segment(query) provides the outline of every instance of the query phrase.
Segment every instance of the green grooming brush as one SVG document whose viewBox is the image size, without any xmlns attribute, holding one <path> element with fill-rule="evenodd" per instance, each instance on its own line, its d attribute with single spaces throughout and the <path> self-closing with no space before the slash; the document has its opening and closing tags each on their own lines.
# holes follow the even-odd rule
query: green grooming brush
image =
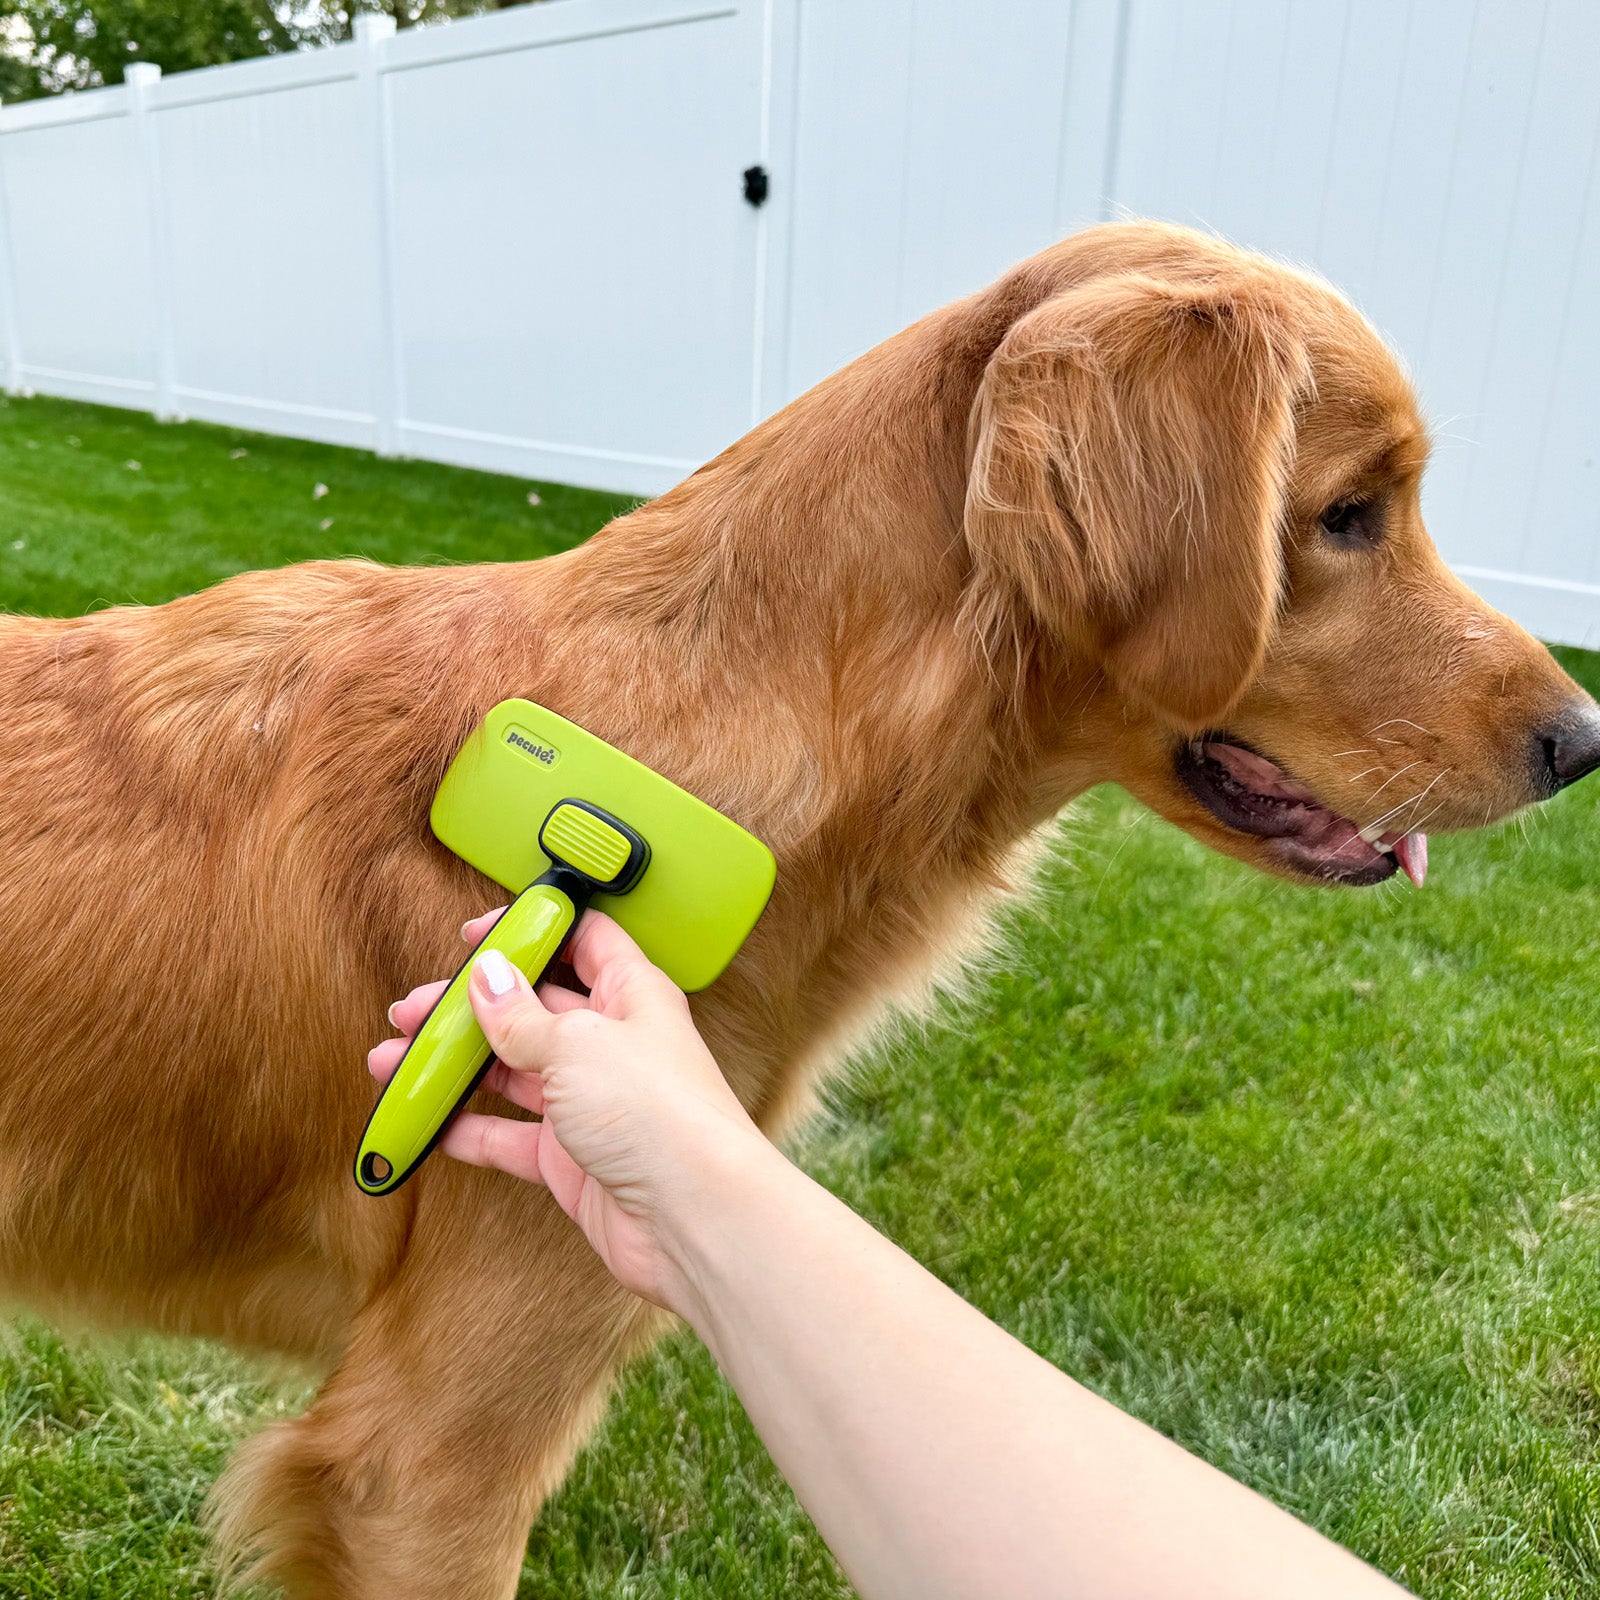
<svg viewBox="0 0 1600 1600">
<path fill-rule="evenodd" d="M 434 798 L 430 822 L 441 843 L 518 896 L 456 975 L 422 1025 L 370 1116 L 355 1162 L 356 1184 L 369 1195 L 391 1194 L 417 1169 L 492 1064 L 490 1048 L 471 1011 L 466 987 L 475 958 L 487 947 L 500 950 L 535 982 L 559 954 L 575 921 L 588 903 L 608 913 L 685 991 L 705 988 L 725 969 L 764 910 L 775 879 L 775 862 L 766 846 L 711 807 L 576 725 L 524 699 L 497 704 L 457 755 Z"/>
</svg>

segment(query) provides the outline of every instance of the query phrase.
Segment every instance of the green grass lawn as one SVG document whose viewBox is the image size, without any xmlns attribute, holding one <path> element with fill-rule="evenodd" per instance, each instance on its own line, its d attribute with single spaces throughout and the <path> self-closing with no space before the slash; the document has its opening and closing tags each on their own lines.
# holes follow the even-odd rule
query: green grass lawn
<svg viewBox="0 0 1600 1600">
<path fill-rule="evenodd" d="M 971 994 L 861 1058 L 796 1153 L 832 1187 L 975 1303 L 1067 1370 L 1431 1597 L 1578 1597 L 1600 1593 L 1600 1024 L 1592 994 L 1600 965 L 1600 779 L 1510 829 L 1436 841 L 1429 885 L 1364 893 L 1292 890 L 1211 855 L 1113 791 L 1079 805 L 1031 905 L 1012 914 L 1004 957 Z M 40 400 L 0 407 L 0 605 L 65 613 L 123 600 L 158 601 L 245 568 L 338 553 L 418 561 L 531 557 L 581 540 L 625 501 L 513 480 Z M 304 1394 L 208 1345 L 65 1338 L 24 1319 L 0 1350 L 0 1594 L 20 1597 L 209 1595 L 195 1515 L 232 1441 Z M 679 1336 L 630 1374 L 604 1427 L 533 1532 L 520 1593 L 525 1599 L 726 1595 L 816 1600 L 849 1592 L 700 1348 Z M 1570 652 L 1568 666 L 1600 689 L 1600 658 Z"/>
</svg>

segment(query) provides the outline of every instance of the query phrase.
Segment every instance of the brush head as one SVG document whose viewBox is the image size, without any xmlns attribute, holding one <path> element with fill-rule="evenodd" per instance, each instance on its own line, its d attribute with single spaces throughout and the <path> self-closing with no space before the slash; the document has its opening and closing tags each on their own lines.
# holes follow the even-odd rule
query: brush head
<svg viewBox="0 0 1600 1600">
<path fill-rule="evenodd" d="M 430 814 L 434 833 L 445 846 L 515 894 L 553 867 L 608 869 L 621 852 L 615 838 L 625 834 L 645 845 L 646 857 L 629 879 L 625 862 L 590 901 L 620 923 L 650 958 L 684 990 L 704 989 L 725 969 L 759 917 L 773 888 L 776 867 L 770 851 L 751 834 L 697 798 L 576 724 L 526 700 L 512 699 L 495 706 L 459 752 L 439 788 Z M 616 834 L 592 833 L 583 818 L 600 819 Z M 564 850 L 575 850 L 582 859 L 561 858 Z"/>
</svg>

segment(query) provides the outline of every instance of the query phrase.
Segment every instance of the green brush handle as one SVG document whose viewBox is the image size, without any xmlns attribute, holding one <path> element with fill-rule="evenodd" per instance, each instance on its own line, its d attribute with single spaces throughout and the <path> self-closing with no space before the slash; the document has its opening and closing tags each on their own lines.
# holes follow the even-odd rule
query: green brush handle
<svg viewBox="0 0 1600 1600">
<path fill-rule="evenodd" d="M 560 949 L 578 913 L 573 898 L 546 875 L 526 889 L 503 914 L 454 977 L 418 1031 L 371 1114 L 355 1162 L 356 1184 L 369 1195 L 387 1195 L 399 1187 L 428 1155 L 453 1116 L 473 1093 L 492 1060 L 492 1051 L 473 1014 L 467 987 L 476 958 L 486 949 L 498 949 L 534 982 Z"/>
</svg>

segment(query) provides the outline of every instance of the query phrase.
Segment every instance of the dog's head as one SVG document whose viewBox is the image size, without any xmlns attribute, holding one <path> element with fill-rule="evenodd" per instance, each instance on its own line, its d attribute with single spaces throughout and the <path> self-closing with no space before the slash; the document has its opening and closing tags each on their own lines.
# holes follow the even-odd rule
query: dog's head
<svg viewBox="0 0 1600 1600">
<path fill-rule="evenodd" d="M 1059 287 L 1013 324 L 987 366 L 971 419 L 966 518 L 978 626 L 1018 615 L 1096 687 L 1070 713 L 1105 745 L 1103 771 L 1188 832 L 1247 862 L 1285 875 L 1348 884 L 1375 884 L 1403 866 L 1420 882 L 1428 830 L 1478 826 L 1548 796 L 1600 764 L 1600 712 L 1536 640 L 1469 591 L 1444 565 L 1425 530 L 1418 496 L 1428 446 L 1410 385 L 1374 330 L 1340 296 L 1312 278 L 1182 230 L 1132 226 L 1098 231 Z"/>
</svg>

